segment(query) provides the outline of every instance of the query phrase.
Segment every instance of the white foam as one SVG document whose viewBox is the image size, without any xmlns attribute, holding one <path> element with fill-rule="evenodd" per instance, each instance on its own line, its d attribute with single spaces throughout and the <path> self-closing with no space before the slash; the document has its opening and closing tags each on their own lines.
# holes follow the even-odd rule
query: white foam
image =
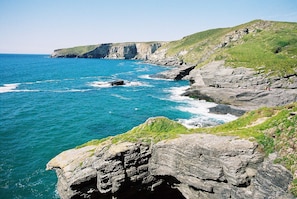
<svg viewBox="0 0 297 199">
<path fill-rule="evenodd" d="M 141 86 L 146 87 L 150 87 L 152 86 L 148 84 L 143 82 L 135 81 L 131 81 L 133 82 L 125 82 L 125 85 L 123 86 Z"/>
<path fill-rule="evenodd" d="M 64 90 L 48 90 L 47 92 L 62 93 L 78 92 L 86 92 L 92 90 L 90 89 L 68 89 Z"/>
<path fill-rule="evenodd" d="M 97 81 L 93 81 L 95 82 L 91 82 L 87 84 L 89 86 L 99 88 L 108 88 L 113 86 L 109 83 L 111 82 Z"/>
<path fill-rule="evenodd" d="M 17 91 L 15 89 L 21 84 L 19 83 L 14 83 L 12 84 L 2 84 L 4 85 L 0 87 L 0 93 L 15 92 Z"/>
<path fill-rule="evenodd" d="M 113 96 L 123 100 L 130 100 L 132 98 L 128 98 L 117 94 L 111 94 L 111 96 Z"/>
<path fill-rule="evenodd" d="M 180 122 L 186 126 L 189 127 L 196 127 L 213 125 L 228 122 L 237 119 L 237 117 L 233 115 L 229 114 L 223 115 L 211 113 L 209 113 L 209 108 L 216 106 L 217 104 L 211 102 L 207 102 L 204 100 L 193 99 L 189 97 L 181 95 L 190 87 L 188 86 L 185 86 L 181 87 L 173 87 L 168 90 L 167 91 L 171 94 L 169 98 L 169 100 L 173 101 L 178 102 L 181 104 L 175 108 L 181 111 L 190 113 L 194 116 L 188 120 L 185 120 L 181 119 Z"/>
<path fill-rule="evenodd" d="M 146 79 L 156 80 L 169 81 L 175 81 L 171 79 L 160 78 L 156 77 L 152 77 L 149 75 L 140 75 L 139 78 Z"/>
<path fill-rule="evenodd" d="M 86 85 L 93 87 L 100 88 L 107 88 L 114 87 L 111 84 L 112 81 L 95 81 L 94 82 L 90 82 Z M 152 86 L 148 84 L 143 82 L 137 81 L 124 81 L 124 85 L 120 85 L 118 86 L 129 87 L 142 87 L 140 86 L 145 87 L 143 86 L 148 87 Z"/>
</svg>

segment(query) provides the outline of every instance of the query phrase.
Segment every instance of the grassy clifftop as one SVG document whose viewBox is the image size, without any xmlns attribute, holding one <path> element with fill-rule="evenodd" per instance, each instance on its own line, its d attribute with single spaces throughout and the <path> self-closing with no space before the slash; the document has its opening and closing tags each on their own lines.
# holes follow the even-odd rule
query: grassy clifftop
<svg viewBox="0 0 297 199">
<path fill-rule="evenodd" d="M 167 56 L 172 56 L 177 57 L 188 63 L 195 64 L 201 66 L 211 61 L 218 60 L 226 60 L 226 65 L 236 67 L 246 67 L 255 69 L 273 75 L 283 76 L 287 74 L 296 73 L 297 67 L 297 23 L 279 22 L 256 20 L 251 22 L 230 28 L 224 28 L 208 30 L 187 36 L 180 40 L 171 42 L 161 47 L 167 50 Z"/>
<path fill-rule="evenodd" d="M 162 46 L 156 51 L 165 50 L 165 57 L 173 57 L 189 64 L 201 66 L 215 60 L 225 60 L 226 65 L 236 67 L 245 67 L 252 68 L 260 72 L 267 73 L 271 75 L 283 76 L 297 72 L 297 23 L 256 20 L 248 23 L 242 24 L 234 27 L 213 29 L 200 32 L 187 36 L 179 40 L 170 42 L 164 42 Z M 58 55 L 64 57 L 79 57 L 96 49 L 100 44 L 98 45 L 80 46 L 71 48 L 67 48 L 55 50 L 54 55 Z M 162 60 L 164 57 L 160 57 Z"/>
<path fill-rule="evenodd" d="M 123 134 L 98 140 L 93 140 L 77 147 L 79 148 L 91 145 L 98 145 L 106 141 L 113 144 L 123 142 L 140 142 L 155 143 L 164 140 L 176 138 L 181 134 L 202 133 L 217 134 L 215 135 L 227 136 L 232 135 L 258 142 L 264 153 L 269 154 L 274 152 L 278 152 L 278 158 L 274 161 L 283 165 L 294 174 L 297 172 L 297 103 L 295 103 L 280 107 L 263 108 L 249 112 L 236 120 L 225 124 L 209 128 L 188 129 L 180 124 L 164 117 L 150 118 L 144 123 Z M 289 190 L 297 197 L 297 178 L 296 174 Z"/>
</svg>

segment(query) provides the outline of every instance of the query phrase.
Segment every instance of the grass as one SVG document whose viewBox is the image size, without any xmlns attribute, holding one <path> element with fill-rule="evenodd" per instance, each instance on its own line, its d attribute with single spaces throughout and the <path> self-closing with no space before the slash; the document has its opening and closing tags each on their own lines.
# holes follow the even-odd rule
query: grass
<svg viewBox="0 0 297 199">
<path fill-rule="evenodd" d="M 163 117 L 155 117 L 157 118 L 152 118 L 148 119 L 145 123 L 133 128 L 133 129 L 124 134 L 119 135 L 113 138 L 112 139 L 112 143 L 116 143 L 124 141 L 135 142 L 144 142 L 149 143 L 153 142 L 154 143 L 158 142 L 162 140 L 172 139 L 178 137 L 178 135 L 183 134 L 189 132 L 187 128 L 182 125 L 167 118 Z"/>
<path fill-rule="evenodd" d="M 252 68 L 256 70 L 260 67 L 263 72 L 268 73 L 279 76 L 284 76 L 288 74 L 296 73 L 297 65 L 297 23 L 276 23 L 275 21 L 273 28 L 268 30 L 264 30 L 258 33 L 245 35 L 243 39 L 244 43 L 224 50 L 220 55 L 223 57 L 224 54 L 226 58 L 226 64 L 234 67 L 238 67 L 243 66 L 243 67 Z"/>
<path fill-rule="evenodd" d="M 284 165 L 293 175 L 297 170 L 297 115 L 291 114 L 297 112 L 297 102 L 283 107 L 267 108 L 263 108 L 253 111 L 247 113 L 243 116 L 234 121 L 218 126 L 210 128 L 205 128 L 195 129 L 193 133 L 205 132 L 218 135 L 231 135 L 243 138 L 257 141 L 265 154 L 267 155 L 274 152 L 278 152 L 278 157 L 274 162 Z M 294 179 L 290 186 L 290 190 L 294 196 L 297 196 L 297 176 L 294 176 Z M 257 122 L 262 119 L 262 122 Z"/>
<path fill-rule="evenodd" d="M 76 147 L 76 148 L 80 148 L 91 145 L 99 145 L 107 141 L 111 141 L 112 144 L 116 144 L 122 142 L 136 142 L 155 143 L 164 140 L 176 138 L 181 134 L 190 133 L 190 130 L 180 124 L 165 117 L 157 117 L 155 118 L 149 118 L 146 122 L 135 127 L 129 131 L 125 133 L 114 136 L 109 137 L 102 139 L 95 139 Z"/>
<path fill-rule="evenodd" d="M 288 74 L 293 74 L 297 72 L 297 23 L 277 22 L 269 22 L 265 28 L 258 25 L 265 21 L 260 20 L 256 20 L 251 22 L 230 28 L 222 28 L 209 30 L 201 32 L 185 37 L 180 40 L 171 42 L 161 47 L 167 49 L 167 56 L 177 57 L 185 62 L 189 64 L 195 64 L 199 67 L 215 60 L 225 60 L 226 65 L 234 67 L 243 67 L 252 68 L 267 74 L 279 76 L 285 76 Z M 251 32 L 238 40 L 230 42 L 224 47 L 219 47 L 230 34 L 234 34 L 235 31 L 240 30 L 248 27 Z M 181 54 L 180 52 L 187 52 Z"/>
<path fill-rule="evenodd" d="M 57 52 L 60 56 L 67 55 L 71 55 L 80 56 L 95 49 L 95 48 L 99 46 L 97 45 L 89 45 L 85 46 L 79 46 L 71 48 L 67 48 L 61 49 L 56 50 L 56 54 Z"/>
<path fill-rule="evenodd" d="M 225 60 L 226 65 L 234 67 L 243 67 L 252 68 L 259 72 L 275 76 L 285 76 L 289 74 L 297 73 L 297 23 L 265 21 L 259 20 L 255 20 L 238 26 L 227 28 L 220 28 L 203 31 L 185 37 L 179 40 L 165 43 L 160 49 L 166 49 L 166 56 L 173 57 L 177 57 L 190 65 L 196 64 L 199 67 L 215 60 Z M 88 46 L 82 46 L 71 48 L 60 49 L 54 52 L 61 56 L 70 55 L 73 57 L 81 56 L 95 49 L 99 45 L 90 45 Z M 236 31 L 244 29 L 248 27 L 251 32 L 236 41 L 232 41 L 222 48 L 222 43 L 231 35 Z M 268 25 L 261 26 L 264 22 L 268 24 Z M 120 44 L 111 44 L 115 46 Z M 147 42 L 145 43 L 149 44 L 152 42 Z"/>
<path fill-rule="evenodd" d="M 202 133 L 207 133 L 222 136 L 236 136 L 245 139 L 258 142 L 261 150 L 267 155 L 274 152 L 278 152 L 278 157 L 275 162 L 283 165 L 293 173 L 297 171 L 297 115 L 291 114 L 297 112 L 297 102 L 285 106 L 269 108 L 264 107 L 247 113 L 234 121 L 213 127 L 189 129 L 178 123 L 167 118 L 163 117 L 150 118 L 144 123 L 123 134 L 98 140 L 93 140 L 77 147 L 78 148 L 90 145 L 99 145 L 107 141 L 111 144 L 114 144 L 122 142 L 135 142 L 156 143 L 160 141 L 176 138 L 181 134 Z M 295 178 L 291 184 L 290 189 L 293 194 L 297 197 L 297 180 L 295 175 Z"/>
<path fill-rule="evenodd" d="M 184 61 L 191 64 L 201 62 L 202 59 L 208 54 L 212 47 L 214 45 L 219 42 L 220 37 L 221 37 L 231 30 L 228 29 L 230 28 L 217 28 L 219 29 L 214 29 L 208 30 L 201 32 L 196 33 L 185 37 L 180 40 L 171 42 L 167 44 L 162 47 L 168 49 L 167 54 L 169 56 L 177 56 Z M 184 55 L 180 55 L 178 54 L 183 51 L 184 51 L 188 52 Z"/>
</svg>

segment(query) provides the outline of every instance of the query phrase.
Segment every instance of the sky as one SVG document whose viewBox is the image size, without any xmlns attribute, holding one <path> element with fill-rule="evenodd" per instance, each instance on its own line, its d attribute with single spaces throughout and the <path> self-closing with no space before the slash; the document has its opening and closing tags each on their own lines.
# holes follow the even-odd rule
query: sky
<svg viewBox="0 0 297 199">
<path fill-rule="evenodd" d="M 231 27 L 257 19 L 277 21 L 282 21 L 297 22 L 297 0 L 0 0 L 0 53 L 48 54 L 50 54 L 56 49 L 76 46 L 106 43 L 129 42 L 156 41 L 169 41 L 181 39 L 183 37 L 198 32 L 215 28 Z"/>
</svg>

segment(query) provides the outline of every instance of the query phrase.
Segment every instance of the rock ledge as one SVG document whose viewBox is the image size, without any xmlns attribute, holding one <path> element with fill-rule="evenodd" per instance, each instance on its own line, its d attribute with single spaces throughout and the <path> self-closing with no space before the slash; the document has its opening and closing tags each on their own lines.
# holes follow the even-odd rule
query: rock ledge
<svg viewBox="0 0 297 199">
<path fill-rule="evenodd" d="M 190 134 L 174 139 L 159 142 L 154 144 L 124 142 L 113 145 L 109 139 L 97 146 L 88 146 L 63 152 L 51 160 L 47 165 L 47 169 L 56 171 L 58 178 L 58 191 L 61 199 L 78 198 L 190 198 L 288 198 L 293 198 L 288 192 L 288 186 L 292 179 L 292 174 L 281 165 L 273 164 L 273 158 L 264 159 L 264 155 L 260 152 L 256 143 L 230 136 L 220 136 L 205 134 Z"/>
</svg>

